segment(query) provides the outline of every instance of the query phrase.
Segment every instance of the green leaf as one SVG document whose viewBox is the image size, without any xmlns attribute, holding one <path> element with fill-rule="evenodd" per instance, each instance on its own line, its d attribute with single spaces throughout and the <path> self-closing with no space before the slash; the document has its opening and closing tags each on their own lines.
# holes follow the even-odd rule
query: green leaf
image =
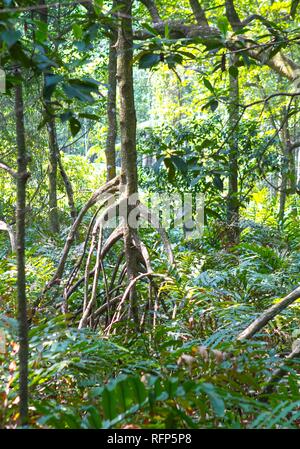
<svg viewBox="0 0 300 449">
<path fill-rule="evenodd" d="M 164 161 L 164 163 L 168 171 L 168 179 L 171 183 L 174 180 L 175 176 L 175 170 L 174 165 L 171 160 L 170 158 L 165 158 Z"/>
<path fill-rule="evenodd" d="M 202 41 L 203 45 L 205 45 L 206 49 L 206 51 L 217 50 L 215 49 L 223 48 L 224 45 L 221 39 L 212 39 L 208 41 Z"/>
<path fill-rule="evenodd" d="M 48 24 L 42 21 L 36 20 L 35 23 L 37 27 L 35 34 L 36 39 L 39 43 L 43 43 L 47 40 L 48 36 Z"/>
<path fill-rule="evenodd" d="M 72 25 L 72 30 L 74 35 L 76 39 L 81 40 L 83 36 L 83 30 L 80 25 L 79 25 L 75 23 L 75 24 Z"/>
<path fill-rule="evenodd" d="M 219 103 L 217 100 L 212 100 L 210 103 L 210 107 L 213 113 L 218 107 Z"/>
<path fill-rule="evenodd" d="M 248 55 L 244 50 L 243 52 L 242 50 L 241 55 L 243 59 L 244 65 L 248 67 L 251 65 L 251 61 Z"/>
<path fill-rule="evenodd" d="M 221 191 L 222 192 L 224 188 L 223 182 L 220 176 L 220 174 L 219 176 L 218 174 L 213 177 L 213 183 L 217 189 Z"/>
<path fill-rule="evenodd" d="M 217 21 L 217 26 L 223 35 L 225 37 L 226 37 L 228 30 L 229 27 L 229 23 L 227 17 L 223 16 L 221 17 L 219 17 Z"/>
<path fill-rule="evenodd" d="M 12 47 L 21 37 L 21 33 L 20 31 L 12 30 L 9 30 L 5 31 L 0 34 L 1 40 L 2 40 L 7 44 L 8 48 Z"/>
<path fill-rule="evenodd" d="M 69 110 L 67 110 L 67 111 L 61 114 L 60 117 L 60 118 L 63 123 L 69 120 L 70 120 L 70 119 L 73 115 L 73 113 Z"/>
<path fill-rule="evenodd" d="M 81 124 L 80 123 L 75 117 L 71 117 L 69 121 L 69 122 L 71 133 L 73 137 L 77 135 L 81 128 Z"/>
<path fill-rule="evenodd" d="M 169 68 L 173 68 L 178 64 L 182 64 L 183 59 L 182 55 L 181 55 L 177 53 L 169 55 L 166 58 L 166 63 L 168 64 Z"/>
<path fill-rule="evenodd" d="M 27 55 L 22 48 L 21 44 L 18 42 L 17 42 L 13 45 L 12 45 L 9 51 L 11 56 L 14 60 L 19 61 L 22 63 L 23 67 L 30 68 L 32 67 L 32 61 Z"/>
<path fill-rule="evenodd" d="M 140 380 L 138 377 L 131 377 L 130 380 L 133 386 L 136 398 L 139 405 L 141 406 L 144 401 L 147 397 L 147 393 L 144 385 Z"/>
<path fill-rule="evenodd" d="M 94 98 L 91 94 L 92 89 L 86 86 L 74 83 L 72 83 L 69 80 L 69 84 L 64 83 L 66 84 L 63 85 L 63 89 L 66 95 L 71 99 L 75 98 L 81 101 L 90 103 L 94 102 Z"/>
<path fill-rule="evenodd" d="M 181 158 L 179 156 L 173 155 L 175 156 L 171 156 L 171 159 L 173 163 L 174 163 L 178 170 L 184 174 L 186 174 L 188 169 L 186 162 Z"/>
<path fill-rule="evenodd" d="M 198 150 L 200 150 L 204 148 L 210 148 L 212 146 L 212 142 L 214 145 L 215 143 L 213 140 L 209 139 L 204 139 L 199 146 L 198 144 L 196 148 Z"/>
<path fill-rule="evenodd" d="M 102 398 L 102 403 L 105 416 L 105 418 L 111 421 L 116 417 L 116 406 L 115 408 L 116 403 L 114 395 L 112 391 L 110 391 L 107 387 L 103 389 Z"/>
<path fill-rule="evenodd" d="M 238 73 L 238 71 L 237 67 L 233 66 L 230 66 L 229 69 L 229 73 L 233 78 L 237 79 L 239 71 Z"/>
<path fill-rule="evenodd" d="M 213 94 L 214 93 L 214 89 L 212 85 L 208 79 L 207 78 L 203 78 L 203 82 L 206 88 L 210 90 Z"/>
<path fill-rule="evenodd" d="M 63 80 L 63 77 L 59 75 L 57 75 L 49 74 L 45 76 L 45 82 L 44 87 L 43 94 L 46 99 L 50 99 L 58 83 L 62 80 Z"/>
<path fill-rule="evenodd" d="M 148 24 L 146 23 L 142 23 L 142 27 L 144 28 L 148 31 L 155 36 L 160 36 L 160 33 L 154 28 Z"/>
<path fill-rule="evenodd" d="M 160 62 L 160 55 L 152 53 L 148 53 L 143 55 L 142 55 L 140 59 L 139 60 L 139 68 L 144 69 L 150 68 L 156 65 Z"/>
<path fill-rule="evenodd" d="M 204 392 L 206 393 L 210 400 L 212 408 L 215 413 L 217 417 L 223 417 L 225 412 L 225 407 L 224 402 L 215 390 L 214 386 L 212 384 L 204 382 L 200 385 L 200 389 Z"/>
<path fill-rule="evenodd" d="M 210 99 L 207 103 L 202 106 L 202 109 L 205 109 L 210 108 L 212 111 L 213 112 L 218 108 L 219 102 L 214 98 L 212 99 Z"/>
<path fill-rule="evenodd" d="M 100 14 L 102 12 L 103 4 L 103 0 L 94 0 L 94 10 L 96 14 Z"/>
</svg>

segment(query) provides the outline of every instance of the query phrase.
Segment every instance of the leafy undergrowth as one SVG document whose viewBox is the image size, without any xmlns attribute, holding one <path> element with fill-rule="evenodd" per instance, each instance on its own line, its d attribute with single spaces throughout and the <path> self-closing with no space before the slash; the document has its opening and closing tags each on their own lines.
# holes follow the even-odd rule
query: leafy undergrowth
<svg viewBox="0 0 300 449">
<path fill-rule="evenodd" d="M 263 339 L 252 343 L 236 343 L 228 338 L 228 333 L 221 330 L 208 332 L 214 325 L 207 323 L 207 339 L 193 337 L 198 333 L 194 326 L 193 330 L 177 331 L 180 323 L 176 320 L 168 326 L 159 326 L 151 336 L 151 341 L 144 335 L 137 335 L 122 346 L 117 337 L 108 340 L 90 331 L 81 331 L 67 327 L 61 319 L 32 327 L 30 334 L 31 339 L 30 362 L 31 427 L 76 428 L 114 428 L 132 426 L 139 428 L 295 428 L 300 417 L 299 381 L 294 367 L 289 367 L 289 376 L 283 379 L 272 394 L 266 398 L 259 393 L 272 372 L 280 362 L 277 352 L 277 345 L 273 347 Z M 17 367 L 15 362 L 18 346 L 14 339 L 16 323 L 11 319 L 4 322 L 8 336 L 8 351 L 6 357 L 1 359 L 2 371 L 0 384 L 4 385 L 2 415 L 2 425 L 9 423 L 8 427 L 15 427 L 18 416 Z"/>
<path fill-rule="evenodd" d="M 236 337 L 260 312 L 275 302 L 299 283 L 300 260 L 294 238 L 292 247 L 283 235 L 275 235 L 272 246 L 273 229 L 247 222 L 239 245 L 225 249 L 214 248 L 206 235 L 202 242 L 173 239 L 177 265 L 171 274 L 171 279 L 159 289 L 165 305 L 159 309 L 157 324 L 140 333 L 127 326 L 125 340 L 123 328 L 118 328 L 108 339 L 98 331 L 76 329 L 72 316 L 61 316 L 53 300 L 44 304 L 41 312 L 33 320 L 30 330 L 30 356 L 29 369 L 30 401 L 30 427 L 38 428 L 300 428 L 299 359 L 285 366 L 287 373 L 266 396 L 262 392 L 275 369 L 280 366 L 300 332 L 300 304 L 296 302 L 269 324 L 262 332 L 249 342 L 237 342 Z M 5 259 L 1 261 L 1 278 L 5 279 L 6 289 L 1 290 L 2 309 L 1 324 L 6 336 L 6 354 L 0 355 L 1 372 L 0 376 L 1 394 L 0 427 L 16 428 L 18 420 L 18 407 L 17 324 L 14 318 L 14 303 L 4 300 L 15 283 L 15 267 L 13 261 Z M 35 301 L 42 286 L 49 278 L 56 257 L 48 258 L 46 249 L 39 248 L 39 258 L 34 251 L 28 254 L 29 290 L 30 302 Z M 156 262 L 155 270 L 166 270 L 165 266 Z"/>
</svg>

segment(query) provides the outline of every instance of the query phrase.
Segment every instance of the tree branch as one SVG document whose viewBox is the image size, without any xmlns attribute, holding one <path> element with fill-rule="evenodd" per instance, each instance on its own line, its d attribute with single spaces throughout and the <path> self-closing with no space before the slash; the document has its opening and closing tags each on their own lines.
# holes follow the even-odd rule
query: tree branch
<svg viewBox="0 0 300 449">
<path fill-rule="evenodd" d="M 253 46 L 253 41 L 246 42 L 244 36 L 239 39 L 239 35 L 225 43 L 222 40 L 220 31 L 216 27 L 208 26 L 202 26 L 191 24 L 185 24 L 179 21 L 174 21 L 161 21 L 153 23 L 153 27 L 161 36 L 165 36 L 165 27 L 168 25 L 170 37 L 173 39 L 189 39 L 200 38 L 204 46 L 215 42 L 228 49 L 232 52 L 239 52 L 243 51 L 248 53 L 252 58 L 264 65 L 268 66 L 281 76 L 293 82 L 300 79 L 300 66 L 282 53 L 278 53 L 270 59 L 269 54 L 269 49 L 273 47 L 273 43 L 263 45 L 267 47 L 267 51 L 262 51 L 261 45 Z M 148 31 L 136 31 L 134 34 L 134 40 L 147 40 L 154 36 Z M 241 38 L 245 46 L 241 49 Z M 240 26 L 235 28 L 240 29 Z M 242 28 L 242 22 L 240 24 Z"/>
<path fill-rule="evenodd" d="M 289 150 L 292 151 L 300 147 L 300 141 L 298 141 L 290 145 Z"/>
<path fill-rule="evenodd" d="M 190 4 L 197 22 L 199 26 L 209 26 L 208 23 L 205 13 L 203 9 L 200 5 L 198 0 L 189 0 Z"/>
<path fill-rule="evenodd" d="M 219 30 L 215 27 L 207 27 L 191 24 L 185 24 L 180 21 L 171 20 L 169 21 L 160 21 L 156 23 L 153 23 L 153 27 L 157 32 L 163 36 L 165 35 L 165 30 L 166 24 L 169 28 L 170 37 L 175 39 L 190 38 L 190 39 L 198 37 L 202 39 L 204 44 L 212 41 L 212 39 L 217 39 L 221 41 L 221 34 Z M 154 36 L 150 32 L 146 31 L 138 31 L 134 33 L 134 40 L 146 40 Z"/>
<path fill-rule="evenodd" d="M 251 324 L 242 332 L 238 335 L 237 339 L 242 340 L 247 339 L 251 337 L 260 330 L 272 319 L 283 310 L 299 298 L 300 298 L 300 287 L 298 287 L 290 293 L 278 303 L 274 305 L 268 309 L 263 313 Z"/>
<path fill-rule="evenodd" d="M 238 15 L 234 5 L 233 0 L 226 0 L 225 5 L 226 12 L 226 16 L 233 30 L 234 31 L 236 31 L 244 26 Z"/>
<path fill-rule="evenodd" d="M 12 177 L 16 179 L 17 177 L 17 172 L 10 167 L 2 161 L 0 159 L 0 169 L 2 169 L 8 172 Z"/>
<path fill-rule="evenodd" d="M 154 1 L 152 0 L 140 0 L 143 5 L 148 9 L 150 15 L 153 22 L 154 23 L 156 23 L 160 21 L 161 19 L 159 14 L 158 9 Z"/>
</svg>

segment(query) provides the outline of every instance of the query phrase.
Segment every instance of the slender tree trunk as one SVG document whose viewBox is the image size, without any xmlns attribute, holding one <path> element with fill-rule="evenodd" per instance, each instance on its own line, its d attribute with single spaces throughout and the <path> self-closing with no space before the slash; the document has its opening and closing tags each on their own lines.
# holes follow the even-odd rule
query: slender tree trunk
<svg viewBox="0 0 300 449">
<path fill-rule="evenodd" d="M 17 196 L 16 223 L 17 281 L 18 314 L 19 330 L 19 377 L 20 415 L 21 425 L 26 425 L 28 422 L 28 335 L 27 312 L 26 287 L 25 256 L 25 225 L 26 203 L 26 185 L 29 174 L 27 171 L 27 159 L 25 139 L 24 116 L 23 92 L 21 83 L 16 86 L 15 95 L 16 136 L 17 138 L 18 160 L 17 183 Z"/>
<path fill-rule="evenodd" d="M 66 172 L 61 159 L 60 153 L 58 152 L 57 156 L 58 164 L 61 176 L 64 183 L 65 188 L 67 195 L 69 208 L 70 210 L 70 215 L 73 223 L 75 221 L 77 217 L 77 212 L 74 199 L 74 192 L 72 184 Z"/>
<path fill-rule="evenodd" d="M 235 244 L 239 242 L 239 237 L 240 233 L 239 226 L 239 209 L 238 186 L 238 158 L 239 154 L 238 135 L 238 131 L 239 111 L 238 107 L 239 99 L 239 86 L 238 73 L 235 77 L 229 75 L 230 79 L 229 94 L 229 104 L 228 108 L 229 116 L 229 128 L 230 135 L 229 144 L 230 148 L 229 155 L 228 191 L 227 202 L 227 213 L 228 239 L 229 243 Z M 230 62 L 234 64 L 236 58 L 232 57 Z"/>
<path fill-rule="evenodd" d="M 296 165 L 297 167 L 296 151 L 293 149 L 291 149 L 291 145 L 289 145 L 289 150 L 288 154 L 289 158 L 289 163 L 290 179 L 290 183 L 289 181 L 290 187 L 290 193 L 292 194 L 296 193 L 297 187 L 297 170 Z"/>
<path fill-rule="evenodd" d="M 106 156 L 107 174 L 107 181 L 113 179 L 116 175 L 116 152 L 115 148 L 117 133 L 116 103 L 116 92 L 117 82 L 116 78 L 117 74 L 117 57 L 115 45 L 117 39 L 115 34 L 110 38 L 109 51 L 108 78 L 108 87 L 107 110 L 107 115 L 108 129 L 105 152 Z"/>
<path fill-rule="evenodd" d="M 47 130 L 48 136 L 49 156 L 48 178 L 49 200 L 49 223 L 51 232 L 55 234 L 59 232 L 59 222 L 57 198 L 57 180 L 58 162 L 57 157 L 58 151 L 57 136 L 55 122 L 55 118 L 51 112 L 51 99 L 45 97 L 45 112 L 47 119 Z M 48 8 L 42 8 L 39 12 L 41 21 L 48 25 Z M 40 5 L 46 5 L 45 0 L 40 0 Z M 44 75 L 44 85 L 45 83 L 46 75 Z"/>
<path fill-rule="evenodd" d="M 283 116 L 284 124 L 281 131 L 282 139 L 282 152 L 281 175 L 280 193 L 279 204 L 279 210 L 278 214 L 279 224 L 282 225 L 284 220 L 286 200 L 289 193 L 295 193 L 296 189 L 296 172 L 294 152 L 292 149 L 289 128 L 288 120 L 286 116 L 287 112 L 285 107 L 283 111 Z"/>
<path fill-rule="evenodd" d="M 281 226 L 283 223 L 285 212 L 285 207 L 287 195 L 287 186 L 288 182 L 287 169 L 288 160 L 287 158 L 286 149 L 283 153 L 282 157 L 281 168 L 281 178 L 280 189 L 279 206 L 279 210 L 278 215 L 279 225 Z M 285 143 L 284 141 L 284 145 L 285 147 Z"/>
<path fill-rule="evenodd" d="M 134 208 L 137 202 L 128 205 L 128 200 L 137 194 L 138 189 L 137 178 L 136 128 L 136 117 L 134 99 L 133 76 L 132 68 L 133 54 L 132 15 L 131 4 L 131 0 L 121 0 L 119 3 L 120 7 L 118 13 L 119 21 L 118 36 L 117 59 L 117 77 L 120 96 L 120 121 L 121 143 L 122 173 L 122 182 L 127 202 L 127 218 L 124 231 L 124 239 L 126 262 L 127 274 L 129 282 L 133 280 L 137 275 L 138 271 L 137 262 L 138 258 L 133 242 L 133 235 L 135 231 L 128 220 L 130 213 Z M 131 315 L 137 323 L 137 301 L 135 289 L 132 289 L 130 297 L 131 307 Z"/>
<path fill-rule="evenodd" d="M 47 132 L 48 130 L 49 153 L 48 181 L 49 189 L 49 216 L 50 228 L 51 232 L 55 234 L 59 232 L 59 218 L 58 214 L 57 193 L 57 180 L 58 162 L 57 158 L 58 150 L 57 138 L 55 122 L 55 118 L 47 112 L 48 113 Z"/>
<path fill-rule="evenodd" d="M 296 161 L 296 152 L 292 145 L 290 131 L 289 125 L 287 120 L 286 135 L 287 156 L 288 158 L 288 181 L 289 193 L 292 194 L 296 193 L 297 183 Z"/>
</svg>

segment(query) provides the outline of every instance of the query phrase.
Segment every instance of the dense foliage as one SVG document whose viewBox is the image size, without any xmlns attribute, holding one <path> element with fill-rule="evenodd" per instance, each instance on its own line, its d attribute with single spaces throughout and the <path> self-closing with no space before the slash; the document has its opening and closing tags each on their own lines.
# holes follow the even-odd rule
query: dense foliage
<svg viewBox="0 0 300 449">
<path fill-rule="evenodd" d="M 130 62 L 120 49 L 124 18 L 120 12 L 127 1 L 59 2 L 59 9 L 47 0 L 0 1 L 0 63 L 5 72 L 6 86 L 0 99 L 0 428 L 30 427 L 35 428 L 212 428 L 257 429 L 300 428 L 299 360 L 300 334 L 300 295 L 246 339 L 239 338 L 244 329 L 299 286 L 300 258 L 299 183 L 300 177 L 299 106 L 299 12 L 295 1 L 262 1 L 253 8 L 253 2 L 185 1 L 133 1 L 133 56 Z M 159 227 L 142 227 L 130 242 L 137 252 L 135 275 L 130 277 L 129 247 L 114 232 L 99 225 L 103 206 L 93 195 L 101 187 L 115 182 L 109 174 L 108 156 L 113 147 L 115 172 L 125 174 L 127 187 L 137 171 L 139 192 L 143 202 L 161 194 L 164 209 L 173 205 L 170 198 L 205 195 L 204 228 L 190 239 L 184 225 L 167 221 L 166 236 Z M 15 93 L 23 91 L 24 138 L 26 143 L 25 168 L 30 174 L 23 184 L 27 204 L 24 208 L 25 291 L 20 293 L 20 191 L 22 148 Z M 133 67 L 132 76 L 137 123 L 137 158 L 129 168 L 130 138 L 130 100 L 122 91 L 122 83 Z M 20 354 L 22 316 L 19 311 L 23 301 L 27 308 L 23 324 L 28 332 L 28 419 L 22 407 L 22 358 Z M 117 49 L 118 65 L 110 78 L 113 48 Z M 119 94 L 112 104 L 113 78 L 119 82 Z M 246 19 L 247 24 L 235 18 L 234 13 Z M 108 136 L 115 134 L 112 148 Z M 111 235 L 117 237 L 109 247 Z"/>
</svg>

